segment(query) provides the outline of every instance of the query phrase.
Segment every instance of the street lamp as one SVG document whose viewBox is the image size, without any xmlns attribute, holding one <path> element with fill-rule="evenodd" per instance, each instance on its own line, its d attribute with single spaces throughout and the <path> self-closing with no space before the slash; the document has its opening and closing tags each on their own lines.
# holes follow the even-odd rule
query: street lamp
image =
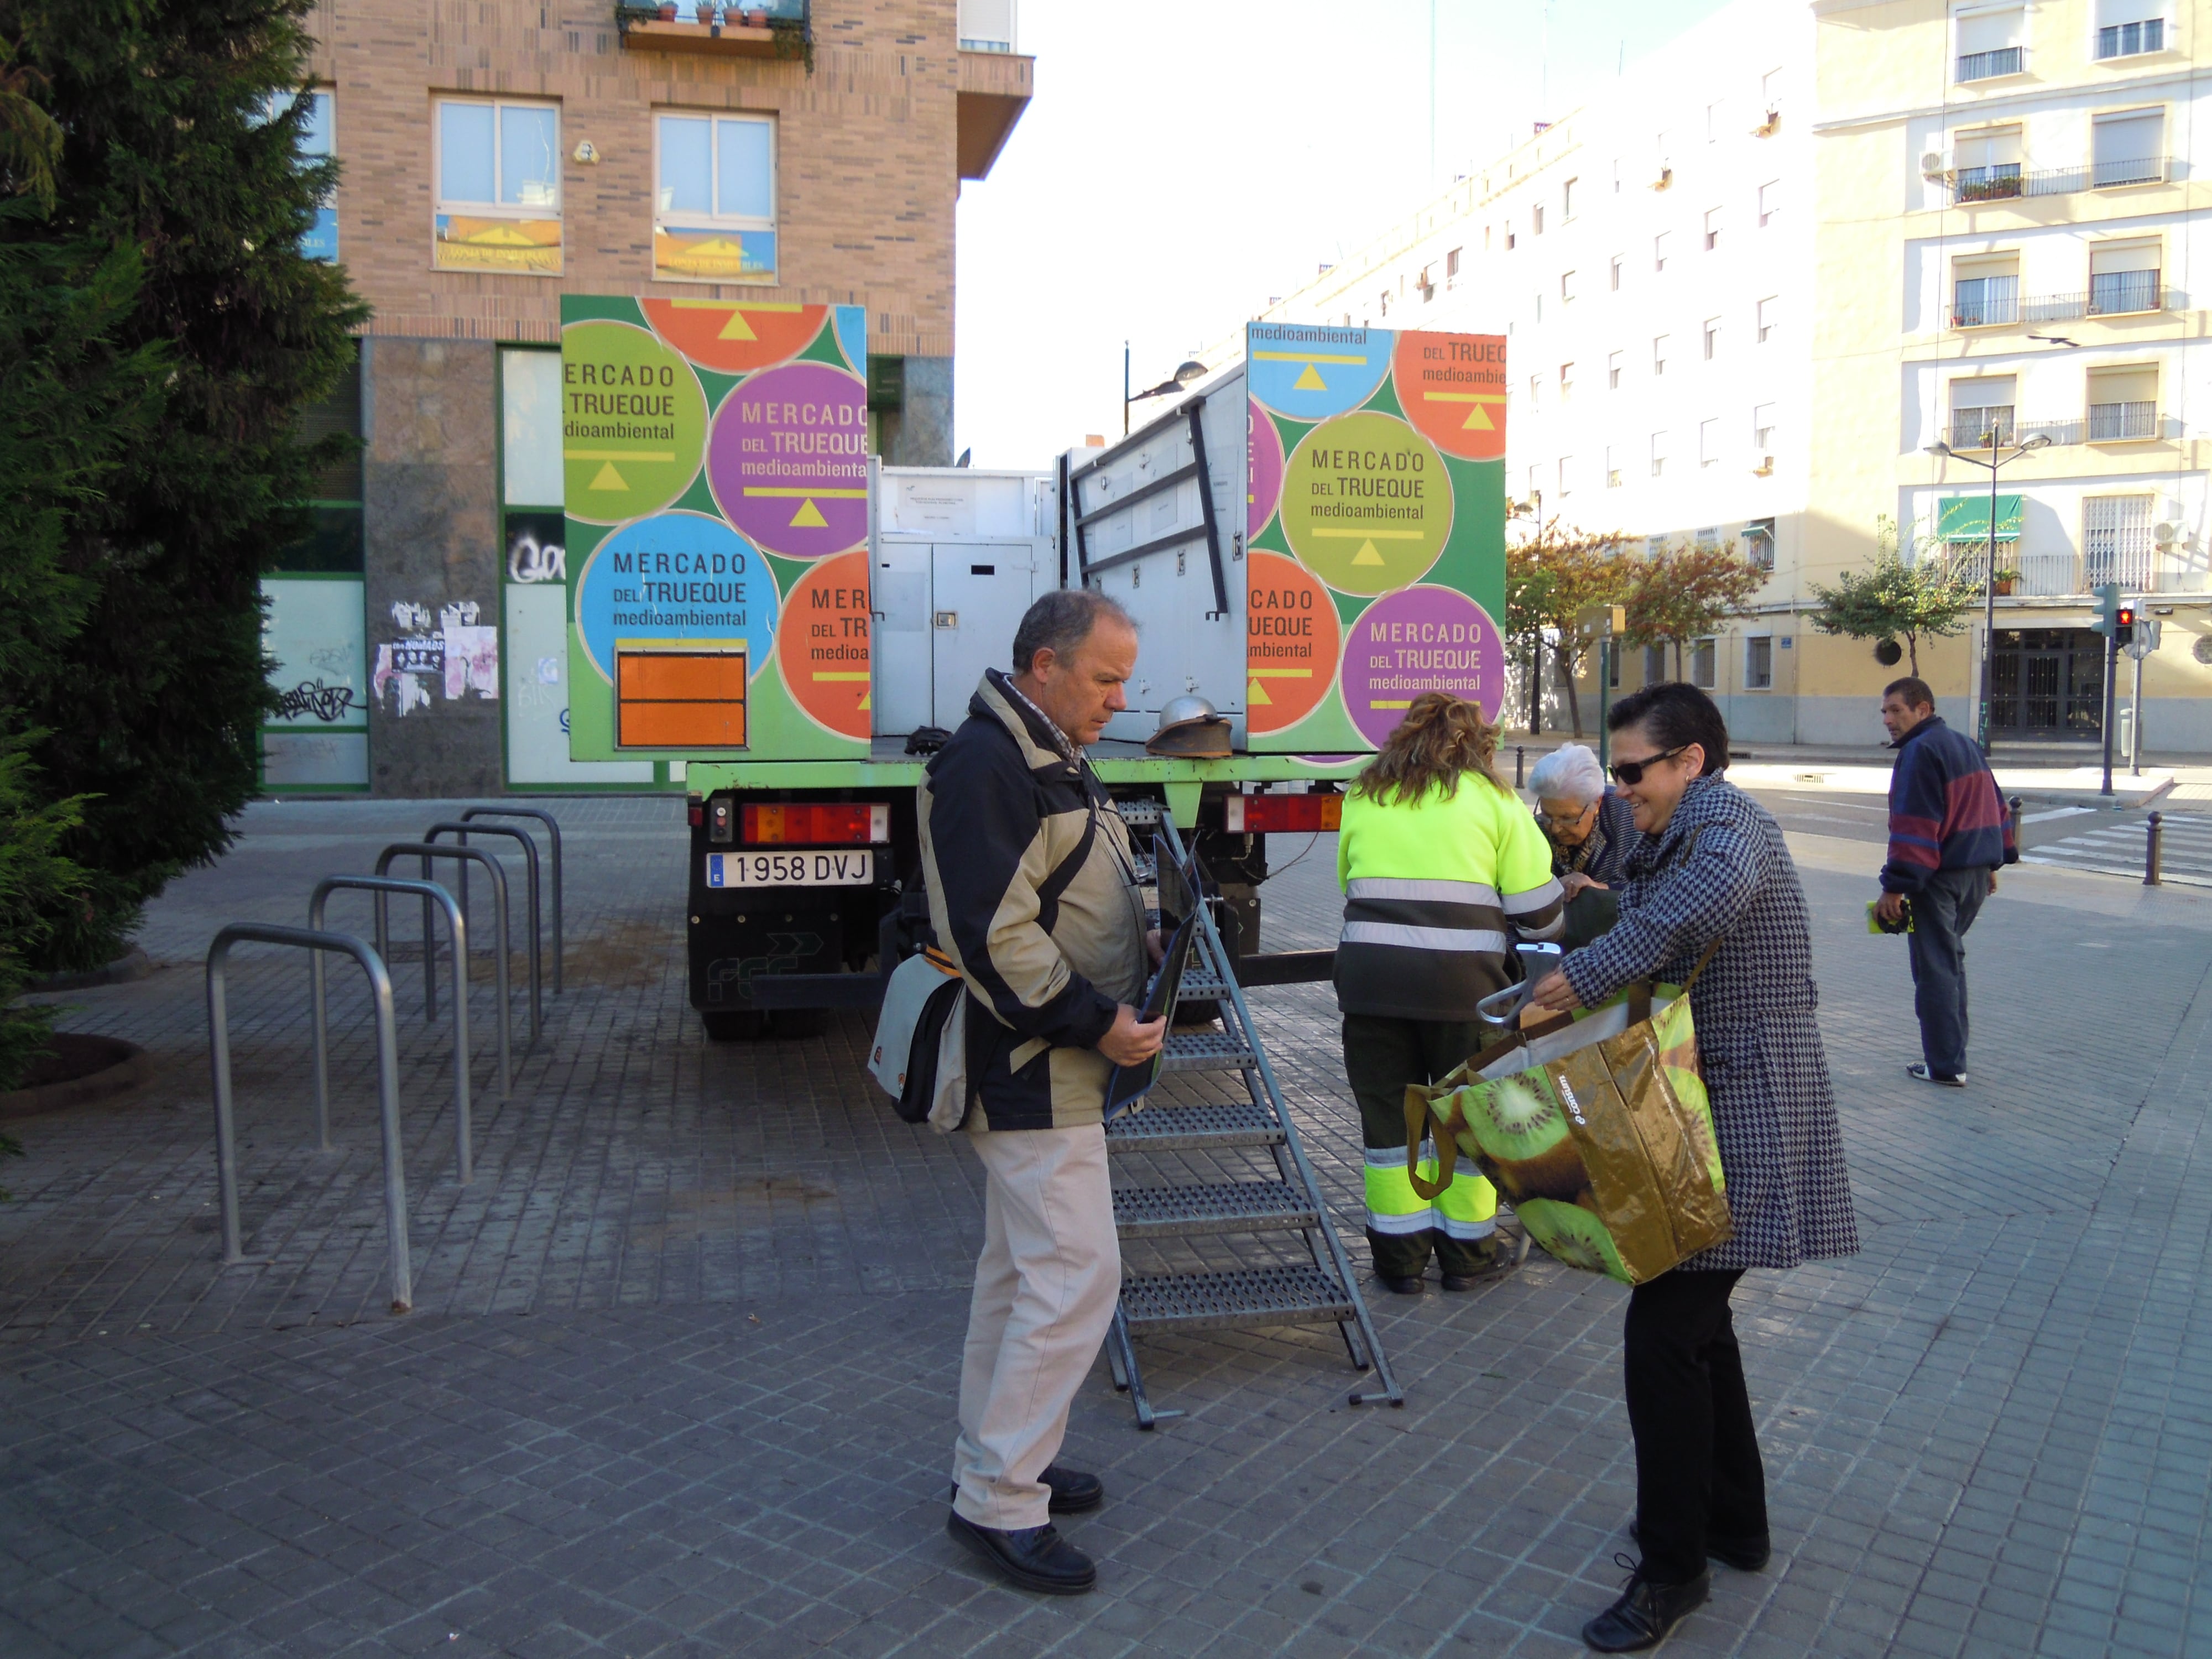
<svg viewBox="0 0 2212 1659">
<path fill-rule="evenodd" d="M 1194 360 L 1187 360 L 1179 366 L 1171 378 L 1152 388 L 1133 393 L 1130 389 L 1130 356 L 1128 343 L 1125 341 L 1124 380 L 1124 436 L 1130 433 L 1129 410 L 1133 402 L 1176 393 L 1205 376 L 1208 372 L 1205 365 Z"/>
<path fill-rule="evenodd" d="M 2046 434 L 2035 434 L 2019 443 L 2009 455 L 2001 455 L 2000 428 L 1992 427 L 1981 434 L 1981 444 L 1990 451 L 1989 460 L 1955 450 L 1943 439 L 1926 447 L 1924 453 L 1937 458 L 1957 459 L 1987 469 L 1990 477 L 1985 577 L 1985 639 L 1978 720 L 1978 742 L 1985 757 L 1992 750 L 1991 719 L 1994 656 L 1994 591 L 1997 516 L 1997 486 L 1999 468 L 2029 453 L 2049 447 L 2051 441 Z"/>
</svg>

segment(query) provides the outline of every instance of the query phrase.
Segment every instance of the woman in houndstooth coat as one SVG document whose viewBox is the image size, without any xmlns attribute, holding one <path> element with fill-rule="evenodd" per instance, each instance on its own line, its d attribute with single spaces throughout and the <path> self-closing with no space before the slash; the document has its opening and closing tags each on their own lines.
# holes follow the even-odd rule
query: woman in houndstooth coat
<svg viewBox="0 0 2212 1659">
<path fill-rule="evenodd" d="M 1808 1259 L 1852 1255 L 1859 1249 L 1847 1171 L 1816 1013 L 1806 900 L 1780 830 L 1767 811 L 1720 775 L 1728 760 L 1726 726 L 1709 696 L 1686 684 L 1662 684 L 1633 694 L 1610 710 L 1615 774 L 1644 839 L 1630 862 L 1615 927 L 1565 958 L 1532 999 L 1553 1010 L 1597 1006 L 1637 979 L 1684 982 L 1710 945 L 1714 951 L 1691 992 L 1700 1063 L 1709 1089 L 1734 1236 L 1632 1291 L 1625 1330 L 1626 1396 L 1638 1455 L 1639 1566 L 1620 1601 L 1584 1628 L 1585 1640 L 1602 1652 L 1650 1647 L 1707 1593 L 1707 1557 L 1755 1571 L 1769 1552 L 1763 1472 L 1728 1297 L 1746 1268 L 1791 1268 Z"/>
</svg>

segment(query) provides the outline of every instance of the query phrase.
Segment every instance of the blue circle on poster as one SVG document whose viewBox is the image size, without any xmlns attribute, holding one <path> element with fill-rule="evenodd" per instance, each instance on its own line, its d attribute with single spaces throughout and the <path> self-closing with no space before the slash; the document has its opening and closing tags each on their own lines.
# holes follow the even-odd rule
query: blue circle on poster
<svg viewBox="0 0 2212 1659">
<path fill-rule="evenodd" d="M 575 613 L 580 635 L 595 669 L 611 684 L 617 641 L 687 642 L 745 649 L 748 679 L 757 676 L 771 657 L 780 597 L 775 578 L 758 550 L 720 519 L 690 511 L 669 511 L 632 521 L 599 544 L 576 581 Z"/>
<path fill-rule="evenodd" d="M 1300 325 L 1254 324 L 1248 325 L 1248 368 L 1250 395 L 1267 409 L 1301 422 L 1315 422 L 1358 408 L 1370 398 L 1390 368 L 1395 331 Z"/>
</svg>

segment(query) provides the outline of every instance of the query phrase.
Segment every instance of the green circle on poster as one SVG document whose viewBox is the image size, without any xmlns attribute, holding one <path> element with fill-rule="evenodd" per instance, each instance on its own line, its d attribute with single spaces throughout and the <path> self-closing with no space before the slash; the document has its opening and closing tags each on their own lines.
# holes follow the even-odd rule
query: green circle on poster
<svg viewBox="0 0 2212 1659">
<path fill-rule="evenodd" d="M 571 325 L 562 336 L 562 440 L 567 511 L 573 518 L 612 524 L 659 511 L 678 497 L 698 474 L 706 438 L 707 413 L 703 392 L 687 360 L 643 328 L 604 320 Z"/>
<path fill-rule="evenodd" d="M 1435 563 L 1449 539 L 1453 522 L 1453 490 L 1443 461 L 1434 446 L 1401 418 L 1377 412 L 1359 411 L 1333 417 L 1311 429 L 1297 445 L 1285 466 L 1279 509 L 1284 532 L 1301 562 L 1331 586 L 1346 593 L 1376 595 L 1418 582 Z"/>
</svg>

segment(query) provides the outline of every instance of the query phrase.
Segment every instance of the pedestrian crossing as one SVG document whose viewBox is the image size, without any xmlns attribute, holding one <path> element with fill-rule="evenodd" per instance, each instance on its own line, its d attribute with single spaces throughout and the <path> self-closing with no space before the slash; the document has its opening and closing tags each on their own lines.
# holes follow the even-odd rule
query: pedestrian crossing
<svg viewBox="0 0 2212 1659">
<path fill-rule="evenodd" d="M 2024 862 L 2129 877 L 2141 882 L 2144 874 L 2148 828 L 2144 819 L 2131 817 L 2128 820 L 2044 842 L 2022 854 Z M 2167 884 L 2212 887 L 2212 815 L 2164 813 L 2161 878 Z"/>
</svg>

